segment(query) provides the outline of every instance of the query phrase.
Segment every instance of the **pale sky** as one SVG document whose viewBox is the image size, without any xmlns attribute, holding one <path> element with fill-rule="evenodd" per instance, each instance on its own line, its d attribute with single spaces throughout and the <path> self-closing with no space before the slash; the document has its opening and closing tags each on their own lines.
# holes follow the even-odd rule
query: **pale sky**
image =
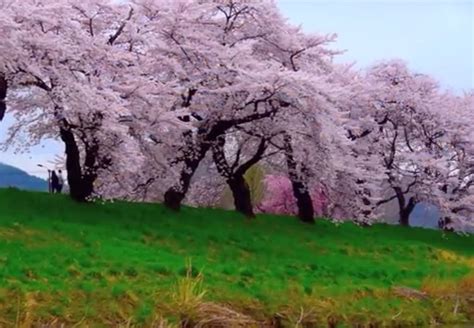
<svg viewBox="0 0 474 328">
<path fill-rule="evenodd" d="M 360 68 L 384 59 L 393 58 L 400 58 L 406 61 L 413 70 L 433 76 L 440 81 L 441 85 L 458 93 L 474 87 L 474 55 L 473 51 L 474 37 L 474 0 L 362 0 L 278 0 L 277 2 L 283 13 L 293 23 L 301 26 L 306 32 L 329 33 L 338 33 L 338 41 L 334 44 L 334 48 L 348 50 L 337 60 L 343 62 L 356 62 Z M 46 142 L 40 146 L 34 148 L 27 154 L 16 154 L 12 151 L 0 152 L 0 162 L 10 164 L 21 168 L 32 174 L 44 177 L 45 173 L 36 164 L 47 162 L 63 152 L 61 145 L 53 142 Z M 6 122 L 0 123 L 0 143 L 4 140 L 5 132 L 13 118 L 7 116 Z"/>
<path fill-rule="evenodd" d="M 347 0 L 279 0 L 278 3 L 283 13 L 295 24 L 301 25 L 306 32 L 337 33 L 339 38 L 334 47 L 348 51 L 340 57 L 341 61 L 355 61 L 362 67 L 386 58 L 401 58 L 408 62 L 411 68 L 421 73 L 430 74 L 440 81 L 442 86 L 457 91 L 474 88 L 474 55 L 473 51 L 474 37 L 474 0 Z"/>
</svg>

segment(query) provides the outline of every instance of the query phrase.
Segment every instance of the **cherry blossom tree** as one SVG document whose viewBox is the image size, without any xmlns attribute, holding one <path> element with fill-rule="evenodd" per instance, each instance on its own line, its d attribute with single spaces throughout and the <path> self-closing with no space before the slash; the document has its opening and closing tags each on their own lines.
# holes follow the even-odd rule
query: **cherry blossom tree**
<svg viewBox="0 0 474 328">
<path fill-rule="evenodd" d="M 474 92 L 466 92 L 463 96 L 457 96 L 448 94 L 443 105 L 439 107 L 439 113 L 443 119 L 443 125 L 446 131 L 448 137 L 442 145 L 447 154 L 449 170 L 445 180 L 440 185 L 439 201 L 438 203 L 443 215 L 440 221 L 440 228 L 461 231 L 474 231 L 474 142 L 473 144 L 474 136 L 472 127 L 474 126 Z"/>
<path fill-rule="evenodd" d="M 6 30 L 10 44 L 6 44 L 2 52 L 3 73 L 10 86 L 9 107 L 18 122 L 10 129 L 8 144 L 20 142 L 19 134 L 23 133 L 29 136 L 30 144 L 39 143 L 43 138 L 59 136 L 65 145 L 67 173 L 72 197 L 80 201 L 87 200 L 92 194 L 100 171 L 107 170 L 127 158 L 126 154 L 133 149 L 122 147 L 131 144 L 127 140 L 128 126 L 120 124 L 120 118 L 135 113 L 139 116 L 156 106 L 151 118 L 162 123 L 161 114 L 172 107 L 176 94 L 174 77 L 159 78 L 155 77 L 157 61 L 165 67 L 166 62 L 154 52 L 154 45 L 145 43 L 136 34 L 137 24 L 131 29 L 134 7 L 99 1 L 86 1 L 81 3 L 66 1 L 26 1 L 7 4 L 1 14 L 15 23 Z"/>
<path fill-rule="evenodd" d="M 377 166 L 383 170 L 384 180 L 378 189 L 376 185 L 369 193 L 378 192 L 383 198 L 376 202 L 378 206 L 396 200 L 399 207 L 399 222 L 403 225 L 409 225 L 409 216 L 418 202 L 422 201 L 435 202 L 437 187 L 446 175 L 447 166 L 446 153 L 442 146 L 446 133 L 441 122 L 441 118 L 436 113 L 436 107 L 443 103 L 443 98 L 436 82 L 427 76 L 411 73 L 404 63 L 400 61 L 388 61 L 374 66 L 368 71 L 366 77 L 369 89 L 368 93 L 370 105 L 360 109 L 365 112 L 359 115 L 365 117 L 369 116 L 373 119 L 372 125 L 368 124 L 356 130 L 348 130 L 350 139 L 359 141 L 366 148 L 362 155 L 370 155 L 373 159 L 367 161 L 372 166 Z"/>
<path fill-rule="evenodd" d="M 98 169 L 108 165 L 109 159 L 104 155 L 99 155 L 99 143 L 106 139 L 104 135 L 99 135 L 104 120 L 114 114 L 110 112 L 104 113 L 101 107 L 109 103 L 117 103 L 116 98 L 109 90 L 101 87 L 101 71 L 110 71 L 104 66 L 99 65 L 105 56 L 105 52 L 88 40 L 74 10 L 65 2 L 25 2 L 7 4 L 3 14 L 12 17 L 15 23 L 7 35 L 13 47 L 2 49 L 2 60 L 5 66 L 5 76 L 10 85 L 10 109 L 18 122 L 10 129 L 9 142 L 14 143 L 22 139 L 18 137 L 22 132 L 30 137 L 31 144 L 38 143 L 45 137 L 52 137 L 58 132 L 65 145 L 67 157 L 66 164 L 70 188 L 72 197 L 78 200 L 84 200 L 92 194 L 93 185 Z M 81 149 L 84 153 L 84 160 L 82 164 L 80 157 Z M 91 36 L 96 32 L 89 26 L 88 30 Z M 83 143 L 78 146 L 78 138 Z"/>
<path fill-rule="evenodd" d="M 184 4 L 180 2 L 168 7 L 167 16 L 153 29 L 162 31 L 160 36 L 166 44 L 167 56 L 178 62 L 186 77 L 179 82 L 184 87 L 179 106 L 188 109 L 197 118 L 196 128 L 175 139 L 175 145 L 171 147 L 177 155 L 175 159 L 168 159 L 172 171 L 179 170 L 178 182 L 165 193 L 164 202 L 171 208 L 178 209 L 190 186 L 194 173 L 209 150 L 233 129 L 248 124 L 254 129 L 256 124 L 265 123 L 265 130 L 280 132 L 286 131 L 287 138 L 275 141 L 273 146 L 285 154 L 275 161 L 291 175 L 302 219 L 309 222 L 313 221 L 314 211 L 308 189 L 309 179 L 329 179 L 330 161 L 328 154 L 332 143 L 342 135 L 338 125 L 338 102 L 340 87 L 333 82 L 332 57 L 335 53 L 326 49 L 325 45 L 333 40 L 333 36 L 308 36 L 284 21 L 273 4 L 265 2 L 248 3 L 241 1 L 226 1 L 218 3 L 204 2 Z M 146 7 L 149 12 L 160 13 L 155 2 L 149 2 Z M 160 180 L 151 177 L 147 182 Z M 151 131 L 145 127 L 140 130 Z"/>
<path fill-rule="evenodd" d="M 194 86 L 189 88 L 184 97 L 186 106 L 203 117 L 195 134 L 187 134 L 186 145 L 182 146 L 179 152 L 181 159 L 178 164 L 182 166 L 178 184 L 167 191 L 165 195 L 165 202 L 169 207 L 177 209 L 184 198 L 195 170 L 207 152 L 220 136 L 236 126 L 260 120 L 301 108 L 298 103 L 302 90 L 298 90 L 297 84 L 301 82 L 306 86 L 310 84 L 305 73 L 299 73 L 299 64 L 305 62 L 303 53 L 308 52 L 306 60 L 314 58 L 324 62 L 324 57 L 333 54 L 322 47 L 333 37 L 306 37 L 298 30 L 290 27 L 279 14 L 275 5 L 268 2 L 225 1 L 221 3 L 205 2 L 179 6 L 175 13 L 190 26 L 173 24 L 166 28 L 169 49 L 175 49 L 172 54 L 187 71 L 188 79 L 194 82 Z M 190 34 L 189 29 L 200 31 L 201 35 Z M 205 21 L 201 13 L 208 11 Z M 202 43 L 206 42 L 205 53 Z M 310 90 L 305 90 L 307 98 Z"/>
</svg>

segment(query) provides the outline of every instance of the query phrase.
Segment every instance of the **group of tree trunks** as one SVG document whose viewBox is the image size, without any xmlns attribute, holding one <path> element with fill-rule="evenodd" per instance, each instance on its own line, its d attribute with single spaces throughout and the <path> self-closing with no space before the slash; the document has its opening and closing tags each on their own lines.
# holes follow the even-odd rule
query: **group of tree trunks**
<svg viewBox="0 0 474 328">
<path fill-rule="evenodd" d="M 200 163 L 205 157 L 207 152 L 212 148 L 213 159 L 220 174 L 225 178 L 234 198 L 235 209 L 249 218 L 255 217 L 249 187 L 244 177 L 245 173 L 262 158 L 266 149 L 266 140 L 262 137 L 256 151 L 249 160 L 232 169 L 226 159 L 224 154 L 225 132 L 231 128 L 250 119 L 246 118 L 239 120 L 230 120 L 204 123 L 204 128 L 200 129 L 194 142 L 191 135 L 188 131 L 188 141 L 183 150 L 182 166 L 179 184 L 168 189 L 165 194 L 165 205 L 169 208 L 178 211 L 190 186 L 191 180 Z M 283 148 L 286 158 L 289 177 L 292 183 L 294 197 L 297 199 L 298 216 L 303 223 L 314 223 L 314 209 L 308 188 L 302 177 L 298 172 L 298 164 L 294 158 L 290 135 L 285 135 L 285 144 Z M 271 112 L 260 114 L 259 118 L 270 116 Z"/>
</svg>

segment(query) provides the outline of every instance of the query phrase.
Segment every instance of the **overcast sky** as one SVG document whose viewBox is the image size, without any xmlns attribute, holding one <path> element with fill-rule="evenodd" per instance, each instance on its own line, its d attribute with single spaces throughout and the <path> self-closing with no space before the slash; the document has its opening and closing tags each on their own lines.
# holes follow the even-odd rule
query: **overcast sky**
<svg viewBox="0 0 474 328">
<path fill-rule="evenodd" d="M 366 66 L 383 59 L 397 57 L 406 60 L 413 70 L 432 75 L 439 80 L 444 87 L 459 91 L 474 87 L 474 56 L 473 52 L 474 34 L 474 0 L 368 0 L 361 1 L 353 0 L 280 0 L 278 2 L 284 14 L 295 24 L 301 24 L 304 30 L 309 32 L 338 33 L 338 39 L 334 47 L 348 51 L 339 58 L 343 61 L 355 61 L 361 66 Z"/>
<path fill-rule="evenodd" d="M 334 48 L 348 50 L 337 60 L 341 61 L 356 62 L 358 66 L 364 67 L 382 59 L 393 58 L 403 58 L 413 70 L 431 75 L 440 81 L 442 86 L 459 93 L 465 90 L 474 88 L 474 56 L 473 52 L 474 36 L 474 0 L 363 0 L 278 0 L 277 2 L 283 13 L 294 24 L 301 25 L 306 32 L 338 33 L 338 41 L 334 44 Z M 27 154 L 14 154 L 13 151 L 0 152 L 0 162 L 17 166 L 35 175 L 45 176 L 37 164 L 47 162 L 63 151 L 59 144 L 47 142 L 33 149 Z M 5 132 L 12 119 L 7 116 L 7 121 L 0 124 L 0 142 L 4 140 Z"/>
</svg>

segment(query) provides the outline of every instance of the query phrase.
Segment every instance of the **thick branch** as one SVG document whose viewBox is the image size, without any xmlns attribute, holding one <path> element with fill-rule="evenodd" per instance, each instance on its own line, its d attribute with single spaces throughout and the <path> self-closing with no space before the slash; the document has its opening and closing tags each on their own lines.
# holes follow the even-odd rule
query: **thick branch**
<svg viewBox="0 0 474 328">
<path fill-rule="evenodd" d="M 242 175 L 255 164 L 261 159 L 266 149 L 266 139 L 262 138 L 256 152 L 255 153 L 249 160 L 244 163 L 236 170 L 235 174 L 238 175 Z"/>
<path fill-rule="evenodd" d="M 368 135 L 373 131 L 368 129 L 365 130 L 361 133 L 357 135 L 352 132 L 353 131 L 349 129 L 348 132 L 348 138 L 352 141 L 356 141 L 354 140 L 362 138 Z"/>
<path fill-rule="evenodd" d="M 219 173 L 224 177 L 228 179 L 232 177 L 233 174 L 225 156 L 224 148 L 225 144 L 225 138 L 224 136 L 220 136 L 214 144 L 213 143 L 212 150 L 213 158 L 216 165 L 216 167 Z"/>
<path fill-rule="evenodd" d="M 117 39 L 122 33 L 128 21 L 132 18 L 134 11 L 133 7 L 132 9 L 131 7 L 128 16 L 124 22 L 122 22 L 122 23 L 115 33 L 109 38 L 108 43 L 109 45 L 113 45 L 114 43 Z"/>
<path fill-rule="evenodd" d="M 376 206 L 379 206 L 389 202 L 397 198 L 397 195 L 395 195 L 391 197 L 380 201 L 376 203 Z"/>
</svg>

